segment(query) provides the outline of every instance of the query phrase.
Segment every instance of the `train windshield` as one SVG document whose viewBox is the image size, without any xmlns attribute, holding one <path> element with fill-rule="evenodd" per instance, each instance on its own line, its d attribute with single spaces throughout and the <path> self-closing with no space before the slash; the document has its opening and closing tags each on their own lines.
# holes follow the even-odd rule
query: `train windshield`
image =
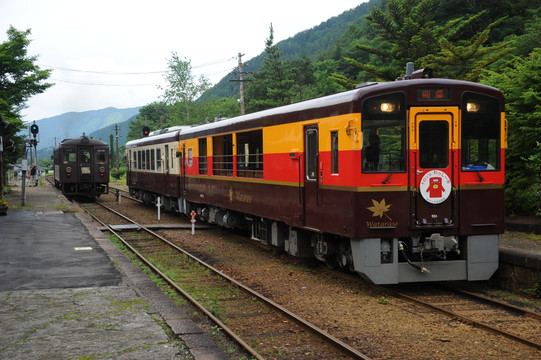
<svg viewBox="0 0 541 360">
<path fill-rule="evenodd" d="M 98 163 L 105 163 L 106 161 L 106 155 L 107 155 L 105 150 L 101 149 L 100 149 L 96 151 L 96 158 Z"/>
<path fill-rule="evenodd" d="M 62 160 L 63 164 L 73 163 L 77 161 L 77 155 L 75 149 L 64 149 L 62 152 Z"/>
<path fill-rule="evenodd" d="M 449 165 L 449 125 L 447 121 L 424 121 L 419 124 L 419 166 L 424 169 L 445 168 Z"/>
<path fill-rule="evenodd" d="M 499 103 L 497 99 L 492 98 L 472 93 L 465 93 L 463 98 L 462 113 L 461 163 L 463 171 L 492 171 L 500 169 L 500 121 Z"/>
<path fill-rule="evenodd" d="M 394 93 L 367 99 L 363 104 L 362 125 L 363 141 L 362 164 L 362 171 L 366 173 L 397 172 L 402 172 L 406 170 L 406 158 L 405 154 L 406 134 L 406 122 L 405 97 L 403 93 Z"/>
</svg>

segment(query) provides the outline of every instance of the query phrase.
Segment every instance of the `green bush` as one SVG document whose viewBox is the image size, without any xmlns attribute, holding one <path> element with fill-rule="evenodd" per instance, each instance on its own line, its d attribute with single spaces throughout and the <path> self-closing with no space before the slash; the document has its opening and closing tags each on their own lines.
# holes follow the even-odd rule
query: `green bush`
<svg viewBox="0 0 541 360">
<path fill-rule="evenodd" d="M 118 169 L 112 169 L 110 172 L 111 177 L 118 180 L 125 175 L 126 171 L 127 170 L 123 167 L 121 167 L 117 170 Z"/>
</svg>

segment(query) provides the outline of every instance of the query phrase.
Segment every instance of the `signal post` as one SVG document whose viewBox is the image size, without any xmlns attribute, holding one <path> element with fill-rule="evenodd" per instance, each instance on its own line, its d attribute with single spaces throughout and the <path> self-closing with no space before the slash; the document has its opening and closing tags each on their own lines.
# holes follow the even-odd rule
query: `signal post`
<svg viewBox="0 0 541 360">
<path fill-rule="evenodd" d="M 22 165 L 22 181 L 21 202 L 21 206 L 26 206 L 26 174 L 28 166 L 27 155 L 27 144 L 34 147 L 34 151 L 35 155 L 34 158 L 37 165 L 37 141 L 36 137 L 39 132 L 39 127 L 35 122 L 31 125 L 30 130 L 33 136 L 33 140 L 32 138 L 25 139 L 23 144 Z"/>
</svg>

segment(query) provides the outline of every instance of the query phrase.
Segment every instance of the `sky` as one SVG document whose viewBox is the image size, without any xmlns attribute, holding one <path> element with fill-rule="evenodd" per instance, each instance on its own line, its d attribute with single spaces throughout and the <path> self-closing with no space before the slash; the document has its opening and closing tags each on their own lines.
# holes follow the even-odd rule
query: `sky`
<svg viewBox="0 0 541 360">
<path fill-rule="evenodd" d="M 203 74 L 213 85 L 237 67 L 239 53 L 243 54 L 243 63 L 263 52 L 272 22 L 275 43 L 318 25 L 330 18 L 355 7 L 366 0 L 339 0 L 325 1 L 303 0 L 238 0 L 234 1 L 212 0 L 145 0 L 0 0 L 0 42 L 6 42 L 9 25 L 20 31 L 31 29 L 28 56 L 38 56 L 36 63 L 40 68 L 54 70 L 48 81 L 56 84 L 43 93 L 33 96 L 27 103 L 28 108 L 22 111 L 23 121 L 28 122 L 67 113 L 101 109 L 109 107 L 126 108 L 146 105 L 159 100 L 163 92 L 157 86 L 165 86 L 164 75 L 173 53 L 191 62 L 192 74 L 198 78 Z"/>
</svg>

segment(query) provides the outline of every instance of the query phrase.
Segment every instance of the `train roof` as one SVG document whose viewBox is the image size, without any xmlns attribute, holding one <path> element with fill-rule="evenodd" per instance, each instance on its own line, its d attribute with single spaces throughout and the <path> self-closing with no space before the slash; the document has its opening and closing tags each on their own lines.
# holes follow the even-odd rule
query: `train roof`
<svg viewBox="0 0 541 360">
<path fill-rule="evenodd" d="M 173 127 L 155 131 L 150 133 L 148 137 L 144 137 L 142 138 L 129 141 L 126 144 L 126 148 L 136 147 L 146 145 L 150 145 L 156 143 L 160 143 L 174 141 L 179 141 L 179 133 L 185 130 L 190 128 L 190 126 L 175 126 Z"/>
<path fill-rule="evenodd" d="M 183 130 L 179 135 L 180 139 L 192 137 L 239 131 L 281 124 L 327 117 L 345 114 L 361 112 L 362 101 L 367 98 L 393 92 L 404 92 L 408 98 L 407 105 L 415 105 L 420 103 L 417 99 L 417 89 L 424 87 L 445 87 L 450 89 L 450 100 L 436 101 L 431 101 L 432 106 L 448 106 L 451 100 L 453 104 L 461 102 L 462 92 L 467 91 L 481 93 L 498 98 L 501 102 L 501 111 L 504 111 L 504 99 L 502 94 L 498 89 L 482 84 L 459 80 L 424 78 L 420 79 L 386 82 L 375 82 L 360 84 L 356 89 L 266 110 L 248 114 L 211 123 L 196 126 Z M 425 100 L 422 105 L 427 105 Z"/>
<path fill-rule="evenodd" d="M 450 89 L 450 98 L 446 100 L 434 101 L 429 102 L 434 106 L 447 106 L 451 103 L 460 104 L 463 91 L 467 91 L 481 93 L 498 98 L 501 104 L 501 111 L 504 111 L 504 99 L 502 94 L 498 89 L 482 84 L 459 80 L 432 78 L 423 78 L 390 82 L 374 82 L 361 84 L 355 89 L 279 107 L 195 126 L 183 128 L 170 134 L 163 134 L 130 141 L 125 146 L 130 147 L 162 142 L 169 137 L 172 141 L 195 137 L 207 136 L 211 135 L 252 129 L 281 124 L 352 113 L 357 113 L 361 112 L 362 101 L 366 98 L 394 92 L 402 92 L 406 94 L 408 106 L 422 103 L 417 98 L 418 88 L 429 87 L 445 87 Z M 427 105 L 424 100 L 421 105 Z"/>
<path fill-rule="evenodd" d="M 67 146 L 75 146 L 96 145 L 100 145 L 107 146 L 109 145 L 105 142 L 97 139 L 90 138 L 85 136 L 83 136 L 79 138 L 67 138 L 63 139 L 59 145 L 58 144 L 57 148 Z"/>
</svg>

